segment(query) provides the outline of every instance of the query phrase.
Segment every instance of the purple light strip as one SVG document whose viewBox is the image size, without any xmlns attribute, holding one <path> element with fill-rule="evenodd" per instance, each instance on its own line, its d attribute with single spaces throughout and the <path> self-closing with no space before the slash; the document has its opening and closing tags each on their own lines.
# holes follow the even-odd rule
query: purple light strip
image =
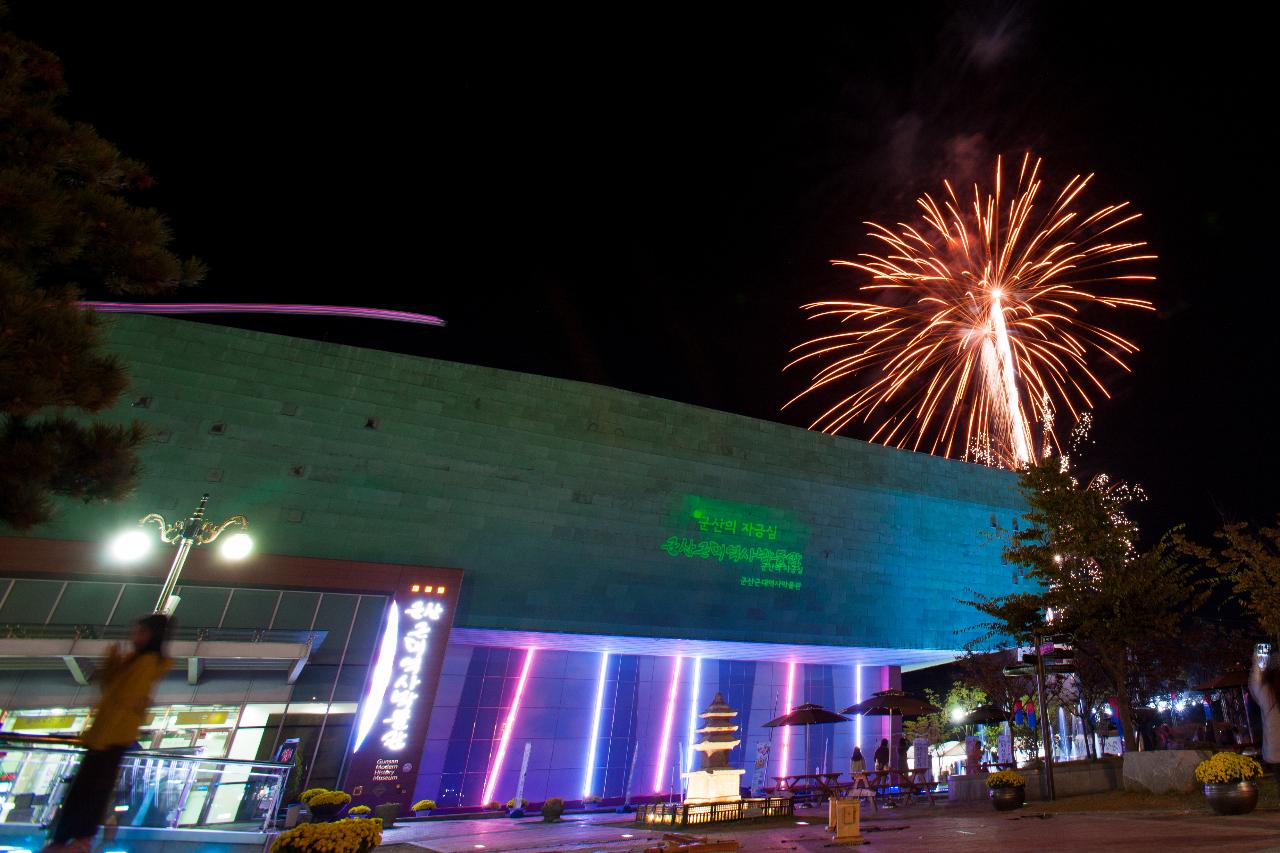
<svg viewBox="0 0 1280 853">
<path fill-rule="evenodd" d="M 338 306 L 266 303 L 132 303 L 97 301 L 80 301 L 79 306 L 85 309 L 103 313 L 190 314 L 246 313 L 333 316 L 366 319 L 386 320 L 441 327 L 446 325 L 444 320 L 436 316 L 385 309 Z"/>
</svg>

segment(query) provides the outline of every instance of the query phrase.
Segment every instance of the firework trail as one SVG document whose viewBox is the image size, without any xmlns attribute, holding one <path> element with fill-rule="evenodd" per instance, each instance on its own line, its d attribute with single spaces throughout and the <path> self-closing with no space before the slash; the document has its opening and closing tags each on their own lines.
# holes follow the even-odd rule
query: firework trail
<svg viewBox="0 0 1280 853">
<path fill-rule="evenodd" d="M 197 314 L 249 313 L 347 317 L 352 318 L 385 320 L 435 326 L 445 326 L 445 321 L 436 316 L 393 310 L 342 306 L 260 303 L 132 303 L 93 301 L 82 301 L 77 304 L 84 309 L 104 313 Z"/>
<path fill-rule="evenodd" d="M 1107 391 L 1089 363 L 1102 357 L 1127 370 L 1125 358 L 1138 350 L 1134 344 L 1090 318 L 1107 309 L 1153 309 L 1150 301 L 1113 292 L 1155 278 L 1135 270 L 1154 259 L 1143 242 L 1122 242 L 1112 233 L 1140 217 L 1125 202 L 1084 214 L 1074 207 L 1094 176 L 1075 176 L 1049 201 L 1040 176 L 1041 160 L 1022 157 L 1011 193 L 1006 200 L 1002 160 L 997 159 L 992 190 L 974 185 L 965 202 L 948 181 L 939 201 L 927 194 L 918 199 L 922 222 L 890 228 L 871 222 L 869 236 L 884 244 L 883 254 L 862 254 L 857 261 L 834 260 L 870 276 L 859 290 L 874 293 L 880 301 L 821 301 L 802 306 L 812 320 L 835 319 L 851 328 L 817 336 L 792 349 L 798 356 L 787 366 L 814 365 L 809 385 L 783 408 L 802 398 L 857 383 L 814 420 L 810 427 L 835 435 L 854 421 L 873 425 L 872 442 L 1018 468 L 1052 444 L 1053 413 L 1060 408 L 1076 419 Z M 1048 424 L 1039 450 L 1032 437 L 1031 423 Z"/>
</svg>

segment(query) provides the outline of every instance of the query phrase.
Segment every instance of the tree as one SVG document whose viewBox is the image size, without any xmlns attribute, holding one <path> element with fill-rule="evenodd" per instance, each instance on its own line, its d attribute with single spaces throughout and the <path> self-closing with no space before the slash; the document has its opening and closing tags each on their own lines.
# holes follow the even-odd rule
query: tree
<svg viewBox="0 0 1280 853">
<path fill-rule="evenodd" d="M 928 689 L 924 690 L 926 700 L 940 708 L 938 712 L 903 721 L 903 733 L 908 739 L 923 738 L 929 745 L 936 758 L 940 758 L 947 742 L 962 739 L 964 735 L 964 727 L 952 720 L 951 714 L 954 709 L 961 708 L 966 712 L 971 711 L 986 701 L 986 694 L 981 690 L 972 687 L 956 680 L 949 689 L 945 699 L 940 700 L 934 691 Z"/>
<path fill-rule="evenodd" d="M 165 220 L 157 211 L 132 205 L 130 195 L 152 184 L 142 164 L 126 158 L 86 124 L 69 121 L 57 112 L 66 91 L 61 64 L 55 55 L 8 32 L 0 30 L 0 407 L 0 520 L 23 530 L 50 518 L 56 496 L 109 501 L 129 493 L 140 470 L 136 452 L 145 435 L 139 425 L 111 425 L 90 419 L 115 403 L 128 385 L 123 365 L 102 350 L 99 320 L 75 305 L 82 291 L 141 296 L 165 293 L 201 280 L 204 266 L 194 259 L 180 260 L 169 248 L 172 238 Z"/>
<path fill-rule="evenodd" d="M 1177 635 L 1187 615 L 1205 600 L 1207 592 L 1195 577 L 1171 535 L 1166 535 L 1151 550 L 1136 550 L 1137 529 L 1125 513 L 1134 492 L 1100 475 L 1084 486 L 1054 457 L 1026 467 L 1020 474 L 1020 486 L 1029 507 L 1022 529 L 1009 532 L 1004 554 L 1009 561 L 1022 566 L 1039 591 L 992 598 L 979 595 L 971 604 L 988 616 L 985 639 L 1003 635 L 1024 644 L 1045 633 L 1070 633 L 1077 659 L 1088 658 L 1117 702 L 1125 727 L 1126 748 L 1137 749 L 1136 735 L 1131 720 L 1135 677 L 1145 666 L 1143 655 L 1155 639 Z"/>
<path fill-rule="evenodd" d="M 1238 522 L 1226 524 L 1214 534 L 1220 545 L 1217 551 L 1195 544 L 1184 538 L 1179 539 L 1180 547 L 1191 556 L 1202 560 L 1229 581 L 1239 601 L 1265 634 L 1280 642 L 1280 517 L 1275 526 L 1253 529 L 1247 524 Z"/>
</svg>

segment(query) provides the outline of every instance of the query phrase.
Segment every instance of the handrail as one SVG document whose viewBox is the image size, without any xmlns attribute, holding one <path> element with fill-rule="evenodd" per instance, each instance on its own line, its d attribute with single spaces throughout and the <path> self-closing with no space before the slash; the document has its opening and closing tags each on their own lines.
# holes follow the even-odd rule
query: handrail
<svg viewBox="0 0 1280 853">
<path fill-rule="evenodd" d="M 117 785 L 117 795 L 126 797 L 124 815 L 119 816 L 121 827 L 159 826 L 150 822 L 159 815 L 167 828 L 220 828 L 240 832 L 247 823 L 251 832 L 265 832 L 273 824 L 293 766 L 287 763 L 184 755 L 158 750 L 127 750 L 121 765 L 123 782 Z M 0 803 L 7 805 L 6 822 L 47 825 L 55 816 L 69 790 L 68 783 L 83 749 L 72 737 L 0 733 L 0 756 L 16 781 L 10 789 L 0 793 Z M 227 812 L 211 814 L 212 805 L 232 806 Z M 161 811 L 151 814 L 145 805 L 162 804 Z M 218 800 L 221 791 L 229 792 L 230 800 Z M 194 804 L 194 811 L 187 810 L 189 801 Z"/>
<path fill-rule="evenodd" d="M 48 735 L 33 735 L 5 732 L 0 734 L 0 748 L 19 748 L 40 751 L 68 751 L 64 749 L 56 750 L 49 748 L 55 746 L 72 747 L 77 750 L 85 749 L 78 738 L 70 736 Z M 291 764 L 277 762 L 184 755 L 158 750 L 126 750 L 125 755 L 186 761 L 244 765 L 258 767 L 291 768 Z"/>
</svg>

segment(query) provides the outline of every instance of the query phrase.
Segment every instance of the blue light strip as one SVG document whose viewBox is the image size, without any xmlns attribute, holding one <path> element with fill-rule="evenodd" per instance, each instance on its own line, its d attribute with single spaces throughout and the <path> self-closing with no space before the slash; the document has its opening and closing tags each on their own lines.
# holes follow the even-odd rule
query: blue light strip
<svg viewBox="0 0 1280 853">
<path fill-rule="evenodd" d="M 585 764 L 586 768 L 584 777 L 582 794 L 584 798 L 590 797 L 593 792 L 597 748 L 601 722 L 604 693 L 609 657 L 609 652 L 602 653 L 595 702 L 593 720 L 587 755 Z"/>
<path fill-rule="evenodd" d="M 691 685 L 691 695 L 689 717 L 688 746 L 685 767 L 685 772 L 691 772 L 695 769 L 693 765 L 696 753 L 693 747 L 694 746 L 698 724 L 699 699 L 701 670 L 701 658 L 695 658 L 693 675 Z"/>
</svg>

